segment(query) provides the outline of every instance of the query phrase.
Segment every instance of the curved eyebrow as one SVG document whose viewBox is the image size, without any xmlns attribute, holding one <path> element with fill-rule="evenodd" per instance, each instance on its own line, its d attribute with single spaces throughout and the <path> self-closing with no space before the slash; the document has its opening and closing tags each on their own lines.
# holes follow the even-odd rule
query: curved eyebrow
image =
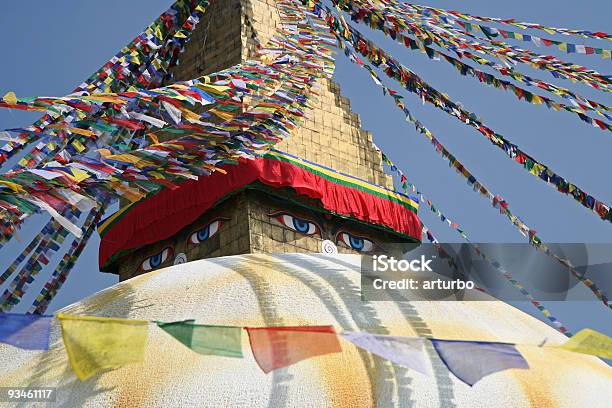
<svg viewBox="0 0 612 408">
<path fill-rule="evenodd" d="M 335 239 L 337 243 L 338 241 L 338 236 L 342 233 L 346 233 L 353 236 L 358 238 L 367 240 L 371 242 L 373 246 L 372 252 L 373 251 L 382 248 L 380 244 L 373 239 L 369 237 L 358 235 L 351 232 L 347 230 L 340 228 L 336 234 L 335 235 Z"/>
<path fill-rule="evenodd" d="M 340 227 L 336 233 L 335 235 L 336 239 L 341 233 L 346 233 L 354 237 L 358 238 L 365 239 L 373 243 L 375 243 L 375 241 L 371 238 L 369 237 L 356 234 L 348 230 L 342 229 L 342 227 Z"/>
<path fill-rule="evenodd" d="M 187 230 L 187 239 L 186 237 L 187 242 L 189 242 L 193 234 L 194 234 L 208 227 L 213 223 L 217 221 L 222 221 L 224 222 L 232 220 L 230 219 L 232 218 L 228 217 L 218 216 L 220 217 L 215 217 L 206 222 L 204 226 L 196 228 L 196 229 Z M 177 239 L 181 237 L 178 237 L 177 235 Z M 184 232 L 180 234 L 184 234 Z"/>
<path fill-rule="evenodd" d="M 232 219 L 230 217 L 226 217 L 220 216 L 219 217 L 215 217 L 211 219 L 204 224 L 204 226 L 189 230 L 188 235 L 191 235 L 193 232 L 200 231 L 200 230 L 205 228 L 214 222 L 222 220 L 223 221 L 228 221 Z"/>
<path fill-rule="evenodd" d="M 175 250 L 173 245 L 165 245 L 161 250 L 157 251 L 156 251 L 152 254 L 144 257 L 143 260 L 145 260 L 152 257 L 162 253 L 164 250 L 169 249 Z"/>
<path fill-rule="evenodd" d="M 153 254 L 146 256 L 139 261 L 137 265 L 137 269 L 140 270 L 142 269 L 142 264 L 149 259 L 155 256 L 162 254 L 164 250 L 170 249 L 174 255 L 175 250 L 173 245 L 166 245 L 168 246 L 164 246 L 162 250 L 157 251 Z M 172 257 L 167 257 L 169 258 L 162 262 L 163 263 Z"/>
<path fill-rule="evenodd" d="M 299 216 L 289 210 L 276 210 L 266 214 L 270 217 L 276 217 L 282 215 L 290 215 L 301 220 L 305 220 L 314 224 L 318 227 L 319 231 L 322 231 L 321 224 L 318 220 L 313 220 L 312 217 L 306 216 L 308 217 Z"/>
</svg>

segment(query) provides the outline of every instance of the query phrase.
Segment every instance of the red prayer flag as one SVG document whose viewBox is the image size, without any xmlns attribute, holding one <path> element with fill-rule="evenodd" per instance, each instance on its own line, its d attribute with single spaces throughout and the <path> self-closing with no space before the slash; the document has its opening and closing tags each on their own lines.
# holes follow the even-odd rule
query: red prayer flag
<svg viewBox="0 0 612 408">
<path fill-rule="evenodd" d="M 253 354 L 262 371 L 268 373 L 273 370 L 291 365 L 308 358 L 342 351 L 335 331 L 332 326 L 296 326 L 294 327 L 280 327 L 246 328 Z"/>
</svg>

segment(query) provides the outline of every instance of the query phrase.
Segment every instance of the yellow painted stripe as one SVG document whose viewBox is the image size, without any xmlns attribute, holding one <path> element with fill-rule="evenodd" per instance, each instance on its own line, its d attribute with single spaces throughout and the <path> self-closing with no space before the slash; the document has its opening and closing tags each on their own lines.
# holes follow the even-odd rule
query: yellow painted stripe
<svg viewBox="0 0 612 408">
<path fill-rule="evenodd" d="M 110 225 L 119 217 L 132 207 L 133 203 L 123 207 L 120 209 L 115 213 L 104 221 L 98 228 L 99 234 L 103 234 Z"/>
</svg>

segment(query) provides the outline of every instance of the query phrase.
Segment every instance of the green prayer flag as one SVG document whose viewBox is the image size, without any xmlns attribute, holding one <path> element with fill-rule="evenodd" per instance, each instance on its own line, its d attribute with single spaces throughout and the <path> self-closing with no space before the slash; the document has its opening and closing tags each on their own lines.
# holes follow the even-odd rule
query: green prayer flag
<svg viewBox="0 0 612 408">
<path fill-rule="evenodd" d="M 205 325 L 195 324 L 193 319 L 184 321 L 172 322 L 169 323 L 157 322 L 158 326 L 183 344 L 199 354 L 242 358 L 242 347 L 241 334 L 242 330 L 240 327 Z"/>
</svg>

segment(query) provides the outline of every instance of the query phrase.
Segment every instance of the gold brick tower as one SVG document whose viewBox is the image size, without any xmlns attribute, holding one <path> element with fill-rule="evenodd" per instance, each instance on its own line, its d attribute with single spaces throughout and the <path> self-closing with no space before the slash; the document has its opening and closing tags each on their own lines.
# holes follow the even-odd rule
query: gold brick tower
<svg viewBox="0 0 612 408">
<path fill-rule="evenodd" d="M 171 243 L 175 248 L 174 253 L 184 253 L 188 261 L 204 258 L 247 253 L 298 252 L 320 252 L 322 240 L 332 236 L 304 237 L 283 227 L 269 217 L 269 212 L 282 207 L 282 203 L 272 202 L 262 193 L 248 191 L 236 195 L 205 215 L 195 223 L 168 240 L 141 248 L 122 259 L 116 269 L 122 280 L 141 273 L 138 268 L 142 260 L 162 250 Z M 305 112 L 305 121 L 301 123 L 298 132 L 274 147 L 279 150 L 387 188 L 393 189 L 393 179 L 383 171 L 382 158 L 373 146 L 371 133 L 362 129 L 359 116 L 351 111 L 349 100 L 341 95 L 339 85 L 324 77 L 314 89 L 317 94 L 315 106 Z M 255 56 L 258 41 L 264 45 L 274 34 L 280 19 L 275 0 L 225 0 L 214 2 L 204 14 L 180 58 L 180 63 L 173 71 L 173 81 L 187 80 L 225 69 Z M 227 218 L 222 229 L 204 245 L 194 248 L 183 247 L 181 243 L 189 238 L 191 231 L 204 225 L 218 215 Z M 366 235 L 388 243 L 396 238 L 386 232 L 372 229 Z M 339 248 L 340 252 L 355 252 L 347 248 Z M 166 260 L 161 267 L 172 265 L 171 260 Z M 333 224 L 334 219 L 321 220 Z"/>
</svg>

